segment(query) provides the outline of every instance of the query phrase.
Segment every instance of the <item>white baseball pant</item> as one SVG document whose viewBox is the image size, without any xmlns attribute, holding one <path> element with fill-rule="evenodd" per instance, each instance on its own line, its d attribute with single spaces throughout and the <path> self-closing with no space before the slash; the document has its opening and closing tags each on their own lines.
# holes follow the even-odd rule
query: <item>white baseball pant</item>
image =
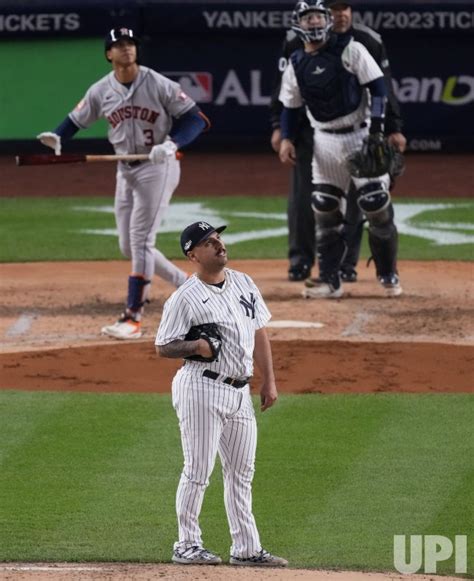
<svg viewBox="0 0 474 581">
<path fill-rule="evenodd" d="M 193 545 L 202 546 L 202 539 L 199 518 L 205 491 L 218 453 L 222 464 L 224 481 L 224 501 L 232 540 L 231 555 L 239 557 L 250 557 L 261 550 L 260 538 L 252 511 L 252 481 L 254 473 L 257 438 L 257 429 L 255 416 L 248 385 L 240 390 L 225 384 L 202 377 L 202 371 L 189 372 L 183 367 L 175 376 L 172 386 L 173 402 L 179 421 L 184 459 L 184 466 L 178 486 L 176 500 L 179 534 L 175 548 L 185 548 Z"/>
</svg>

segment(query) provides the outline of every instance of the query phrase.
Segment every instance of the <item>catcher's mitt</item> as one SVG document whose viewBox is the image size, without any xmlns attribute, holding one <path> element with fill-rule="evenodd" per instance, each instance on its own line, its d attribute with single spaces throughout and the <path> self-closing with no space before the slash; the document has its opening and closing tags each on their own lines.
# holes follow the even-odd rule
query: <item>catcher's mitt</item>
<svg viewBox="0 0 474 581">
<path fill-rule="evenodd" d="M 364 141 L 361 150 L 354 153 L 349 156 L 347 161 L 350 174 L 354 177 L 359 178 L 371 178 L 380 176 L 389 173 L 392 177 L 396 177 L 403 172 L 404 164 L 402 154 L 393 146 L 387 142 L 382 133 L 370 134 Z"/>
<path fill-rule="evenodd" d="M 200 339 L 206 340 L 210 347 L 212 352 L 212 357 L 206 358 L 199 355 L 188 356 L 186 359 L 195 361 L 206 362 L 211 362 L 216 361 L 221 350 L 222 344 L 222 339 L 217 326 L 215 323 L 208 323 L 191 327 L 183 340 L 194 341 Z"/>
</svg>

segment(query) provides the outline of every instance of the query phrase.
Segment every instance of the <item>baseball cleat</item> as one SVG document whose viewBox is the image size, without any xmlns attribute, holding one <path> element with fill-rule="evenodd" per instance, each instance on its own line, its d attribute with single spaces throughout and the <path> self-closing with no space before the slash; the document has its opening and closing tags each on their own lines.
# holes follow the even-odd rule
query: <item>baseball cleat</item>
<svg viewBox="0 0 474 581">
<path fill-rule="evenodd" d="M 345 282 L 349 283 L 353 283 L 357 282 L 357 272 L 354 268 L 350 267 L 345 267 L 340 270 L 340 276 L 342 281 Z"/>
<path fill-rule="evenodd" d="M 172 556 L 173 563 L 187 565 L 216 565 L 222 562 L 221 558 L 209 551 L 199 546 L 192 546 L 185 549 L 175 549 Z"/>
<path fill-rule="evenodd" d="M 303 281 L 311 276 L 311 265 L 304 263 L 299 263 L 297 264 L 291 265 L 288 271 L 288 279 L 291 281 Z"/>
<path fill-rule="evenodd" d="M 112 325 L 105 326 L 101 329 L 101 333 L 110 337 L 121 340 L 137 339 L 142 336 L 141 323 L 126 315 L 122 315 L 118 321 Z"/>
<path fill-rule="evenodd" d="M 395 273 L 389 273 L 391 274 L 379 276 L 378 278 L 385 291 L 386 296 L 391 297 L 395 297 L 401 295 L 403 291 L 400 283 L 398 275 Z"/>
<path fill-rule="evenodd" d="M 263 549 L 260 552 L 253 556 L 246 558 L 231 556 L 229 562 L 231 565 L 255 567 L 284 567 L 288 566 L 288 561 L 280 557 L 274 555 Z"/>
<path fill-rule="evenodd" d="M 318 299 L 325 298 L 339 298 L 343 296 L 343 290 L 339 275 L 324 278 L 308 279 L 305 282 L 305 287 L 302 292 L 302 296 L 307 299 L 314 298 Z"/>
</svg>

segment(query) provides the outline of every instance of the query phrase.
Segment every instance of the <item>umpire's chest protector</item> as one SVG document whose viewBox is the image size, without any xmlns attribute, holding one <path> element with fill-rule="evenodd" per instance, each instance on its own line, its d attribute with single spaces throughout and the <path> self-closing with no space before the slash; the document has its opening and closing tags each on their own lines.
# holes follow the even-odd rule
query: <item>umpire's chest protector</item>
<svg viewBox="0 0 474 581">
<path fill-rule="evenodd" d="M 319 51 L 315 53 L 307 53 L 302 49 L 295 51 L 291 57 L 301 95 L 312 115 L 318 122 L 327 122 L 349 114 L 357 109 L 361 101 L 362 89 L 356 76 L 345 69 L 342 63 L 341 55 L 350 39 L 332 35 L 325 46 Z"/>
</svg>

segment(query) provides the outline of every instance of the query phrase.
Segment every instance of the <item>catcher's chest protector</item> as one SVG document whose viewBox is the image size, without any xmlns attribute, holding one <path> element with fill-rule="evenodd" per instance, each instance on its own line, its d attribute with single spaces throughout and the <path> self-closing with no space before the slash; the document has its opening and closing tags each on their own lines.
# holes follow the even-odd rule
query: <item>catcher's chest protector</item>
<svg viewBox="0 0 474 581">
<path fill-rule="evenodd" d="M 296 51 L 291 55 L 291 59 L 301 94 L 313 117 L 320 122 L 327 122 L 349 114 L 356 110 L 360 104 L 362 95 L 362 89 L 356 76 L 346 70 L 342 64 L 341 55 L 349 40 L 337 41 L 332 36 L 327 45 L 319 52 L 315 54 L 305 53 L 303 49 Z"/>
</svg>

